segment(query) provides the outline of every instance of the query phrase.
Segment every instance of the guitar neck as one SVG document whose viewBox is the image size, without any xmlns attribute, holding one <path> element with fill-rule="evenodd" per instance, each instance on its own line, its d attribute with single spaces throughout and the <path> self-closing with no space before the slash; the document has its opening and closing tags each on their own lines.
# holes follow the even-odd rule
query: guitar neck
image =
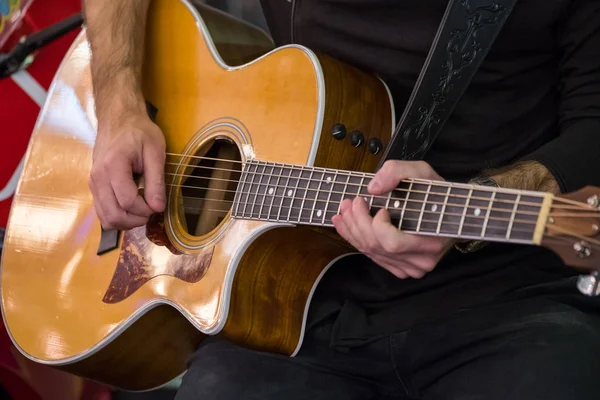
<svg viewBox="0 0 600 400">
<path fill-rule="evenodd" d="M 371 195 L 366 187 L 375 174 L 255 161 L 250 161 L 244 167 L 232 209 L 232 216 L 236 218 L 305 225 L 332 227 L 331 218 L 338 213 L 342 200 L 362 196 L 373 215 L 383 208 L 387 209 L 394 225 L 404 232 L 467 239 L 527 244 L 539 244 L 551 195 L 545 193 L 478 186 L 466 184 L 416 179 L 407 179 L 389 194 L 378 196 Z"/>
</svg>

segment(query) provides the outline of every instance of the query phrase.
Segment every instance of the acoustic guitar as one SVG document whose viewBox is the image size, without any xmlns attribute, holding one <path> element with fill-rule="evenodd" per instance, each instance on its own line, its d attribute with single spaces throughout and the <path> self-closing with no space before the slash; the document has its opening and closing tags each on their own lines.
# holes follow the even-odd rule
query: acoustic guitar
<svg viewBox="0 0 600 400">
<path fill-rule="evenodd" d="M 400 230 L 410 233 L 543 246 L 555 251 L 572 267 L 591 272 L 600 260 L 598 188 L 588 187 L 568 195 L 481 187 L 458 183 L 409 179 L 385 196 L 369 196 L 366 187 L 391 137 L 395 123 L 394 107 L 385 84 L 378 78 L 299 45 L 275 48 L 266 34 L 211 8 L 195 8 L 183 0 L 156 0 L 151 3 L 146 34 L 143 87 L 152 117 L 165 133 L 167 146 L 166 173 L 168 205 L 164 213 L 153 216 L 146 226 L 123 232 L 101 230 L 88 185 L 96 129 L 90 65 L 90 49 L 83 30 L 75 41 L 57 73 L 33 133 L 10 216 L 2 262 L 2 311 L 14 344 L 31 360 L 128 390 L 148 390 L 183 374 L 186 361 L 203 339 L 215 335 L 254 349 L 294 356 L 302 344 L 304 325 L 311 297 L 322 276 L 335 261 L 357 251 L 336 235 L 331 223 L 342 199 L 362 196 L 373 211 L 386 207 Z"/>
</svg>

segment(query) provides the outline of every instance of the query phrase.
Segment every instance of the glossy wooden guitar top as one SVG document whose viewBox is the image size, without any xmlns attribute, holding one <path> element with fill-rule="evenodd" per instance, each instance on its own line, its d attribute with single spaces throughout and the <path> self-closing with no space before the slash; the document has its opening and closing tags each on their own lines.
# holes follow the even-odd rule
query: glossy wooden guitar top
<svg viewBox="0 0 600 400">
<path fill-rule="evenodd" d="M 102 300 L 115 272 L 120 252 L 114 251 L 100 256 L 96 255 L 101 232 L 88 187 L 88 180 L 96 129 L 89 61 L 90 50 L 83 33 L 77 40 L 57 75 L 53 89 L 33 135 L 27 158 L 34 161 L 26 164 L 14 201 L 3 259 L 2 296 L 4 315 L 11 334 L 25 352 L 39 361 L 66 360 L 86 353 L 148 308 L 163 302 L 169 302 L 182 311 L 199 328 L 208 332 L 223 321 L 223 284 L 230 260 L 245 238 L 266 223 L 247 221 L 230 221 L 227 235 L 212 239 L 212 264 L 199 283 L 192 284 L 168 275 L 166 269 L 182 261 L 164 247 L 145 241 L 143 252 L 145 267 L 157 275 L 118 303 L 108 304 Z M 304 164 L 311 149 L 320 104 L 318 77 L 310 55 L 296 48 L 284 49 L 239 70 L 228 71 L 211 60 L 213 56 L 188 9 L 179 2 L 157 1 L 151 14 L 148 55 L 149 67 L 144 71 L 147 81 L 154 83 L 146 87 L 147 98 L 158 108 L 157 122 L 166 134 L 168 152 L 181 153 L 199 128 L 230 117 L 240 122 L 238 127 L 226 127 L 241 141 L 247 156 Z M 236 133 L 238 129 L 261 133 L 250 138 Z M 292 130 L 294 135 L 281 135 Z M 226 133 L 218 129 L 212 133 Z"/>
</svg>

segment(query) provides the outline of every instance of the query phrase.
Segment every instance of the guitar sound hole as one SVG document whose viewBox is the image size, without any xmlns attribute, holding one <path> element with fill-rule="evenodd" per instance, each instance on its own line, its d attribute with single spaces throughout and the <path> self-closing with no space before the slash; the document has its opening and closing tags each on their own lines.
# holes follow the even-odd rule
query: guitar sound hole
<svg viewBox="0 0 600 400">
<path fill-rule="evenodd" d="M 226 139 L 216 139 L 206 143 L 194 156 L 198 158 L 190 158 L 189 168 L 185 171 L 187 176 L 183 181 L 181 189 L 182 199 L 180 210 L 183 214 L 181 220 L 185 225 L 187 232 L 194 236 L 202 236 L 208 234 L 220 225 L 227 215 L 231 208 L 240 176 L 242 167 L 239 149 L 235 144 Z"/>
</svg>

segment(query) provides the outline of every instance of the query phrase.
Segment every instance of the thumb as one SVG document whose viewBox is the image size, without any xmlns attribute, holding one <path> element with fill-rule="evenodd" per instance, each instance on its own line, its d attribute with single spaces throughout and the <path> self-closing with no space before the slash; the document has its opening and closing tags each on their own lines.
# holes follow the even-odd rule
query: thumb
<svg viewBox="0 0 600 400">
<path fill-rule="evenodd" d="M 160 212 L 164 211 L 166 204 L 166 197 L 164 171 L 165 159 L 166 155 L 156 146 L 146 145 L 143 150 L 144 186 L 144 193 L 145 201 L 154 212 Z"/>
<path fill-rule="evenodd" d="M 375 175 L 371 181 L 369 182 L 368 189 L 371 194 L 377 195 L 389 192 L 396 188 L 400 180 L 405 177 L 405 173 L 399 162 L 395 161 L 387 161 Z"/>
</svg>

